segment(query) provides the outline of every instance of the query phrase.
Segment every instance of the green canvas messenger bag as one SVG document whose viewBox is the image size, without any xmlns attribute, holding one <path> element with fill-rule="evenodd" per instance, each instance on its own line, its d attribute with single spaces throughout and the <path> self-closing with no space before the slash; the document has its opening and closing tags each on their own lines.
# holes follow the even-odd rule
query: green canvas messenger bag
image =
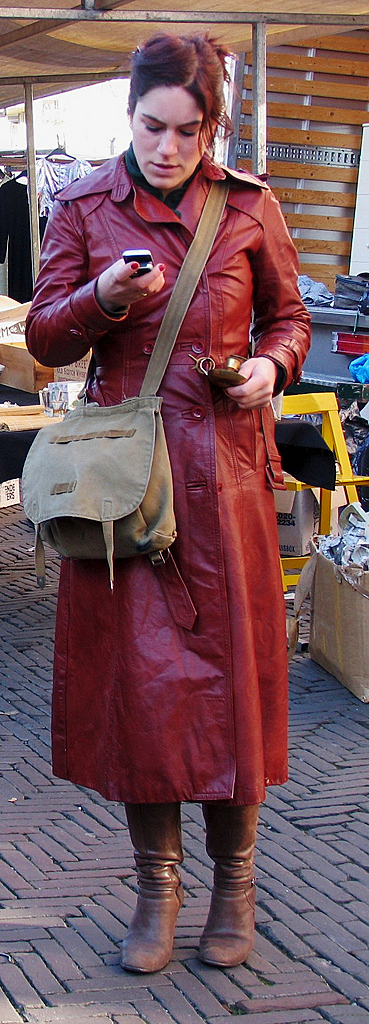
<svg viewBox="0 0 369 1024">
<path fill-rule="evenodd" d="M 176 537 L 172 474 L 161 412 L 162 398 L 157 394 L 181 325 L 214 241 L 228 194 L 228 188 L 224 180 L 212 183 L 194 238 L 182 266 L 163 318 L 139 396 L 127 399 L 117 406 L 104 407 L 82 400 L 59 423 L 53 422 L 39 430 L 26 458 L 22 476 L 22 500 L 26 515 L 35 526 L 35 563 L 38 582 L 41 587 L 45 585 L 45 541 L 63 557 L 81 559 L 107 559 L 111 589 L 114 581 L 114 559 L 146 554 L 152 557 L 168 549 Z"/>
</svg>

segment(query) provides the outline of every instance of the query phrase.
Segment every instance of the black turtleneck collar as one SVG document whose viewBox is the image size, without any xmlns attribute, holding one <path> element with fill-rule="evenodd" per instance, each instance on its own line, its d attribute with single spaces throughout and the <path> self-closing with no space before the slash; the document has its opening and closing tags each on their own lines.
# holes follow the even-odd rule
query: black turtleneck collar
<svg viewBox="0 0 369 1024">
<path fill-rule="evenodd" d="M 134 183 L 138 186 L 144 189 L 157 198 L 175 212 L 189 185 L 197 173 L 200 165 L 200 161 L 191 176 L 187 179 L 183 185 L 176 189 L 171 190 L 164 198 L 162 191 L 149 183 L 140 169 L 134 151 L 132 141 L 125 155 L 125 161 L 127 170 Z"/>
</svg>

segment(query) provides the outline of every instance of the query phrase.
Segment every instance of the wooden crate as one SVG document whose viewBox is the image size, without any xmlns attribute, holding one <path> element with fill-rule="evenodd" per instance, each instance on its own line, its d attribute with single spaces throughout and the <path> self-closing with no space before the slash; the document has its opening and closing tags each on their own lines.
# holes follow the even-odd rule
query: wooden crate
<svg viewBox="0 0 369 1024">
<path fill-rule="evenodd" d="M 28 351 L 24 338 L 25 322 L 31 303 L 29 302 L 23 304 L 15 303 L 13 307 L 2 309 L 0 313 L 0 363 L 3 368 L 0 374 L 0 384 L 31 393 L 36 393 L 54 379 L 54 368 L 43 367 Z"/>
<path fill-rule="evenodd" d="M 25 342 L 19 339 L 14 341 L 0 341 L 0 362 L 4 367 L 0 375 L 0 383 L 4 385 L 31 393 L 36 393 L 54 379 L 54 368 L 44 367 L 32 357 L 27 348 Z"/>
</svg>

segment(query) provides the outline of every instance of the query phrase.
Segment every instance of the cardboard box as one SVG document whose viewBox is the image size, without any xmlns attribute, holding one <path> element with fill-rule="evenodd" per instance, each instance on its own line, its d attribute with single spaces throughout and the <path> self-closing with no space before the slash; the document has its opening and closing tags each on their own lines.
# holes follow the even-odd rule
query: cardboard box
<svg viewBox="0 0 369 1024">
<path fill-rule="evenodd" d="M 1 384 L 20 389 L 32 393 L 36 393 L 53 381 L 68 381 L 84 383 L 91 356 L 91 351 L 82 359 L 66 366 L 60 366 L 55 368 L 45 367 L 34 359 L 28 351 L 24 339 L 25 321 L 32 302 L 21 304 L 4 296 L 0 296 L 0 367 L 0 380 Z"/>
<path fill-rule="evenodd" d="M 311 594 L 310 657 L 333 675 L 361 701 L 369 703 L 369 572 L 361 570 L 353 565 L 346 568 L 338 566 L 319 551 L 313 556 L 315 562 Z"/>
<path fill-rule="evenodd" d="M 91 356 L 91 351 L 82 359 L 69 365 L 57 367 L 54 370 L 54 381 L 58 382 L 62 381 L 79 382 L 84 383 L 86 376 Z"/>
<path fill-rule="evenodd" d="M 280 554 L 284 557 L 301 556 L 308 551 L 309 542 L 314 534 L 316 525 L 316 500 L 310 488 L 299 491 L 275 491 Z"/>
<path fill-rule="evenodd" d="M 16 504 L 20 503 L 20 483 L 19 479 L 13 479 L 0 484 L 0 508 L 4 508 Z"/>
<path fill-rule="evenodd" d="M 4 385 L 31 393 L 36 393 L 48 383 L 53 377 L 53 369 L 42 366 L 38 361 L 34 359 L 28 351 L 24 338 L 25 320 L 31 304 L 30 302 L 23 304 L 14 304 L 13 308 L 3 309 L 0 313 L 0 367 L 0 383 Z"/>
</svg>

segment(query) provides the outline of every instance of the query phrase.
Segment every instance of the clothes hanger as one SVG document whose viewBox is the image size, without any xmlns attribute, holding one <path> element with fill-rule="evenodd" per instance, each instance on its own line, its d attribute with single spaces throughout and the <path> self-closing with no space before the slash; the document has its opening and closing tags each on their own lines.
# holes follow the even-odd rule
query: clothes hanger
<svg viewBox="0 0 369 1024">
<path fill-rule="evenodd" d="M 77 158 L 67 153 L 63 147 L 58 145 L 46 156 L 46 160 L 51 160 L 55 159 L 59 162 L 68 161 L 68 160 L 73 161 Z"/>
</svg>

